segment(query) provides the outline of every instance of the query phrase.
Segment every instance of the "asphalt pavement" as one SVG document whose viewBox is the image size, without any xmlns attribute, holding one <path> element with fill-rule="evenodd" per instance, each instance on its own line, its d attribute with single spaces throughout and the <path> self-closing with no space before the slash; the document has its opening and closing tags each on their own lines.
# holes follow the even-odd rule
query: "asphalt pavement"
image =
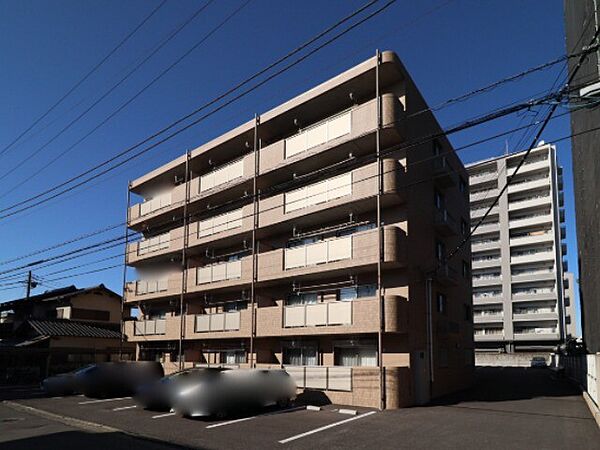
<svg viewBox="0 0 600 450">
<path fill-rule="evenodd" d="M 161 413 L 144 410 L 129 398 L 93 400 L 80 396 L 49 398 L 40 396 L 39 390 L 23 387 L 12 393 L 10 407 L 3 406 L 2 414 L 11 419 L 3 423 L 0 448 L 74 448 L 81 440 L 94 443 L 90 448 L 127 448 L 135 443 L 136 448 L 157 448 L 163 442 L 186 448 L 230 449 L 277 448 L 389 449 L 557 449 L 600 450 L 600 432 L 580 393 L 565 380 L 556 380 L 548 369 L 494 368 L 479 368 L 473 389 L 437 401 L 432 405 L 381 412 L 360 407 L 355 415 L 342 414 L 342 406 L 327 405 L 319 411 L 309 410 L 302 404 L 283 410 L 274 408 L 256 411 L 223 420 L 181 418 L 172 413 Z M 21 419 L 14 419 L 18 414 L 33 415 L 36 419 L 27 423 L 40 423 L 29 430 Z M 50 442 L 58 445 L 36 446 L 36 442 Z M 0 396 L 10 397 L 0 389 Z M 45 435 L 53 441 L 43 441 Z"/>
</svg>

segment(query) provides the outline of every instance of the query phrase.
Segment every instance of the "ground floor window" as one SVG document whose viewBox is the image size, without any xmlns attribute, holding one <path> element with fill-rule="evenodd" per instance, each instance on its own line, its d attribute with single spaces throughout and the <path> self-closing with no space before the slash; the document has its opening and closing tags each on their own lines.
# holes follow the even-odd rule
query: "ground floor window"
<svg viewBox="0 0 600 450">
<path fill-rule="evenodd" d="M 377 350 L 375 346 L 349 346 L 347 347 L 336 347 L 334 350 L 334 361 L 336 366 L 345 366 L 349 367 L 366 366 L 377 366 Z"/>
<path fill-rule="evenodd" d="M 316 346 L 303 346 L 305 347 L 285 348 L 283 350 L 283 365 L 300 366 L 307 366 L 318 365 L 317 350 Z"/>
<path fill-rule="evenodd" d="M 229 350 L 221 352 L 221 364 L 242 364 L 246 362 L 246 352 L 243 350 Z"/>
</svg>

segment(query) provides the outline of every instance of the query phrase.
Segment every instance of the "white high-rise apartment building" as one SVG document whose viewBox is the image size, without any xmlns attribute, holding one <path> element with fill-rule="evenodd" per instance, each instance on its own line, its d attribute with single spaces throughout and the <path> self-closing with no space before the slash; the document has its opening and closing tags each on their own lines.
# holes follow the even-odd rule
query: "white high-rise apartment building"
<svg viewBox="0 0 600 450">
<path fill-rule="evenodd" d="M 566 335 L 565 330 L 564 278 L 566 245 L 560 241 L 565 238 L 562 168 L 557 165 L 556 148 L 545 143 L 532 151 L 514 179 L 485 220 L 472 236 L 472 271 L 475 345 L 477 349 L 500 349 L 508 352 L 550 348 L 563 341 Z M 523 156 L 522 152 L 467 165 L 470 182 L 471 223 L 474 227 L 493 202 Z"/>
</svg>

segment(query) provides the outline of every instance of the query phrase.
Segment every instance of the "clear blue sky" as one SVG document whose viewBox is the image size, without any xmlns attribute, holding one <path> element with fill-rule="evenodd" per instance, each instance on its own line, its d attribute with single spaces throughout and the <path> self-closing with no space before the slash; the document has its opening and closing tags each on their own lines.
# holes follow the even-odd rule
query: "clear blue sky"
<svg viewBox="0 0 600 450">
<path fill-rule="evenodd" d="M 0 221 L 0 262 L 70 238 L 124 220 L 128 181 L 274 106 L 373 55 L 376 48 L 396 50 L 431 105 L 565 54 L 562 0 L 446 0 L 418 1 L 400 0 L 383 15 L 367 23 L 258 91 L 100 182 L 17 217 Z M 0 158 L 0 177 L 10 171 L 0 182 L 0 208 L 47 188 L 131 145 L 251 74 L 363 4 L 366 0 L 294 1 L 253 0 L 235 18 L 117 116 L 26 185 L 4 196 L 11 187 L 47 164 L 195 43 L 203 34 L 241 4 L 243 0 L 217 0 L 136 73 L 68 131 L 16 171 L 11 168 L 44 143 L 113 84 L 135 63 L 203 3 L 198 0 L 170 0 L 129 42 L 62 105 L 27 136 L 34 135 Z M 4 147 L 88 71 L 160 2 L 156 0 L 110 0 L 81 2 L 74 0 L 0 0 L 0 148 Z M 444 128 L 499 106 L 538 95 L 552 86 L 562 66 L 558 66 L 437 113 Z M 576 244 L 569 140 L 558 144 L 559 162 L 564 166 L 569 269 L 577 271 Z M 452 136 L 453 145 L 459 146 L 527 122 L 528 116 L 514 116 Z M 117 269 L 54 283 L 86 285 L 102 282 L 120 292 L 122 269 Z M 460 152 L 464 163 L 504 153 L 505 139 Z M 543 138 L 548 141 L 569 134 L 569 120 L 565 117 L 552 121 Z M 118 253 L 117 249 L 77 260 L 82 264 Z M 0 291 L 0 301 L 23 294 L 23 288 Z M 514 151 L 522 135 L 518 132 L 508 140 L 509 150 Z M 72 262 L 36 272 L 39 276 L 71 266 Z M 85 267 L 82 271 L 114 264 L 113 260 Z M 122 229 L 102 236 L 117 236 Z M 0 266 L 2 270 L 15 265 Z"/>
</svg>

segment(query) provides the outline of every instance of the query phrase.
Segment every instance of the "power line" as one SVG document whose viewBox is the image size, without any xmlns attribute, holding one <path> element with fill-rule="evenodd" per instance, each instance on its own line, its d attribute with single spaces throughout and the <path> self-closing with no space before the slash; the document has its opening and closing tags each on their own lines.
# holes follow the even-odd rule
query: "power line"
<svg viewBox="0 0 600 450">
<path fill-rule="evenodd" d="M 156 48 L 145 58 L 115 84 L 106 91 L 95 101 L 91 105 L 78 115 L 49 140 L 28 155 L 13 167 L 0 176 L 0 181 L 21 167 L 42 151 L 46 147 L 53 142 L 82 118 L 123 83 L 132 75 L 144 64 L 178 34 L 202 12 L 215 0 L 208 0 L 199 8 L 175 30 Z"/>
<path fill-rule="evenodd" d="M 0 151 L 0 156 L 6 152 L 20 139 L 42 120 L 60 104 L 95 72 L 143 26 L 166 2 L 166 0 L 162 0 L 160 4 L 153 9 L 140 23 L 121 40 L 118 44 L 74 85 L 64 94 L 47 110 L 30 125 Z"/>
<path fill-rule="evenodd" d="M 513 172 L 508 178 L 506 183 L 502 188 L 484 214 L 456 248 L 449 254 L 446 260 L 450 260 L 470 239 L 473 234 L 488 216 L 493 208 L 498 202 L 501 197 L 506 191 L 538 141 L 549 122 L 551 117 L 558 107 L 559 102 L 555 102 L 551 107 L 534 138 Z M 581 55 L 574 69 L 569 76 L 565 85 L 561 90 L 561 94 L 566 91 L 584 62 L 587 54 L 592 50 L 587 50 Z M 600 28 L 595 33 L 589 44 L 590 48 L 596 41 L 600 33 Z"/>
<path fill-rule="evenodd" d="M 327 34 L 333 29 L 351 19 L 377 1 L 373 0 L 368 3 L 326 30 L 294 50 L 217 97 L 198 108 L 189 114 L 179 119 L 150 136 L 103 162 L 49 189 L 3 209 L 0 212 L 4 212 L 33 201 L 65 186 L 109 164 L 174 127 L 205 109 L 217 103 L 224 98 L 252 81 L 297 53 L 322 36 Z M 238 100 L 306 59 L 313 54 L 350 32 L 355 28 L 379 14 L 397 1 L 389 0 L 386 4 L 371 13 L 337 34 L 311 51 L 264 80 L 260 82 L 196 120 L 129 158 L 76 185 L 66 189 L 40 202 L 36 202 L 33 206 L 38 205 L 74 189 L 88 182 L 97 177 L 109 172 L 154 148 L 204 120 L 230 104 Z"/>
<path fill-rule="evenodd" d="M 252 1 L 246 0 L 207 33 L 182 55 L 171 64 L 163 70 L 141 89 L 117 108 L 113 111 L 98 124 L 79 139 L 37 170 L 2 194 L 0 198 L 3 198 L 29 181 L 35 178 L 53 164 L 68 153 L 103 126 L 145 92 L 181 62 L 238 14 L 244 8 Z"/>
</svg>

